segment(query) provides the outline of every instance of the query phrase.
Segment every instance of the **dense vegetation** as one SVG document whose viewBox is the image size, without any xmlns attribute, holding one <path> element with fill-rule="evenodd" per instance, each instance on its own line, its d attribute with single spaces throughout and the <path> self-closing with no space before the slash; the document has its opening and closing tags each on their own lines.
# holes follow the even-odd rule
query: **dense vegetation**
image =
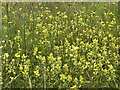
<svg viewBox="0 0 120 90">
<path fill-rule="evenodd" d="M 2 3 L 2 46 L 0 46 L 2 49 L 2 74 L 3 88 L 25 88 L 23 87 L 32 88 L 56 88 L 54 87 L 63 88 L 78 88 L 85 87 L 89 88 L 102 87 L 116 88 L 120 88 L 119 67 L 119 60 L 120 48 L 119 50 L 120 35 L 118 19 L 118 3 L 79 3 L 34 3 L 29 3 L 31 2 L 23 3 L 17 3 L 14 2 L 10 3 Z"/>
</svg>

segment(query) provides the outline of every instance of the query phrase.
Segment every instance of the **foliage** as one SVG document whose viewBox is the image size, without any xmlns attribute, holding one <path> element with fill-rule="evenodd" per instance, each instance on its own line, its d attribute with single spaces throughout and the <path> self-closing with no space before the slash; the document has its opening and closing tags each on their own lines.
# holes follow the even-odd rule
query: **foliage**
<svg viewBox="0 0 120 90">
<path fill-rule="evenodd" d="M 99 87 L 120 88 L 119 81 L 119 75 L 117 72 L 119 62 L 118 57 L 119 59 L 119 54 L 118 50 L 120 49 L 119 44 L 120 40 L 119 36 L 120 36 L 119 30 L 118 17 L 117 11 L 118 13 L 117 4 L 119 3 L 58 3 L 29 3 L 31 2 L 23 3 L 19 3 L 12 2 L 10 3 L 2 3 L 2 11 L 3 9 L 2 18 L 2 63 L 3 63 L 2 67 L 3 73 L 2 71 L 3 79 L 3 87 L 11 87 L 21 88 L 25 87 L 32 88 L 56 88 L 54 87 L 63 88 L 78 88 L 85 87 L 90 88 Z"/>
</svg>

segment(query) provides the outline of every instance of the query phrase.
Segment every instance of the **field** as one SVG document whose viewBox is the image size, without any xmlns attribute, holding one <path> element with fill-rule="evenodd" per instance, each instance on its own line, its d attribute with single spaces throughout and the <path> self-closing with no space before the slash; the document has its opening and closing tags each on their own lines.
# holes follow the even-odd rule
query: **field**
<svg viewBox="0 0 120 90">
<path fill-rule="evenodd" d="M 120 43 L 120 38 L 119 11 L 118 7 L 119 3 L 109 2 L 98 2 L 94 3 L 86 2 L 69 3 L 61 2 L 57 3 L 57 2 L 35 3 L 29 2 L 24 3 L 22 2 L 15 2 L 7 3 L 3 2 L 2 5 L 2 32 L 1 30 L 2 39 L 0 48 L 2 49 L 2 82 L 1 84 L 3 88 L 65 88 L 69 89 L 76 88 L 105 88 L 103 87 L 112 88 L 120 88 Z"/>
</svg>

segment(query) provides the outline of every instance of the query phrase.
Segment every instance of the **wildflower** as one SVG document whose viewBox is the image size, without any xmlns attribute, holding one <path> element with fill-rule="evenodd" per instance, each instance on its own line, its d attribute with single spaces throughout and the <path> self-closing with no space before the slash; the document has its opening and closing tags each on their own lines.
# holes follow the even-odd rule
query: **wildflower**
<svg viewBox="0 0 120 90">
<path fill-rule="evenodd" d="M 69 16 L 65 15 L 64 14 L 64 18 L 67 18 Z"/>
<path fill-rule="evenodd" d="M 34 73 L 38 78 L 40 75 L 39 70 L 34 71 Z"/>
<path fill-rule="evenodd" d="M 81 40 L 80 44 L 84 44 L 83 40 L 82 42 Z"/>
<path fill-rule="evenodd" d="M 99 56 L 97 57 L 101 57 L 101 54 L 100 53 L 96 54 Z"/>
<path fill-rule="evenodd" d="M 78 79 L 76 77 L 74 80 L 75 85 L 76 84 L 78 84 Z"/>
<path fill-rule="evenodd" d="M 109 24 L 108 27 L 112 27 L 113 26 Z"/>
<path fill-rule="evenodd" d="M 15 79 L 13 78 L 15 77 L 10 77 L 11 80 Z"/>
<path fill-rule="evenodd" d="M 67 80 L 68 82 L 72 81 L 72 77 L 69 75 L 68 74 Z"/>
<path fill-rule="evenodd" d="M 103 28 L 105 25 L 106 24 L 102 24 Z"/>
<path fill-rule="evenodd" d="M 78 88 L 76 87 L 78 86 L 74 85 L 70 88 L 73 89 Z"/>
<path fill-rule="evenodd" d="M 64 74 L 60 74 L 60 81 L 61 79 L 64 83 L 67 78 Z"/>
<path fill-rule="evenodd" d="M 48 24 L 48 26 L 52 26 L 52 24 Z"/>
<path fill-rule="evenodd" d="M 2 40 L 2 43 L 5 43 L 5 40 Z"/>
<path fill-rule="evenodd" d="M 59 56 L 56 58 L 59 60 L 61 60 L 61 57 Z"/>
<path fill-rule="evenodd" d="M 109 34 L 108 37 L 112 37 L 112 34 Z"/>
<path fill-rule="evenodd" d="M 60 11 L 58 11 L 57 14 L 60 14 Z"/>
<path fill-rule="evenodd" d="M 80 80 L 80 83 L 83 83 L 83 78 L 80 74 L 80 78 L 79 76 Z"/>
<path fill-rule="evenodd" d="M 2 46 L 0 46 L 0 49 L 4 47 Z"/>
<path fill-rule="evenodd" d="M 54 17 L 51 15 L 48 17 L 51 19 Z"/>
<path fill-rule="evenodd" d="M 56 9 L 58 9 L 57 5 L 55 8 Z"/>
<path fill-rule="evenodd" d="M 108 13 L 111 15 L 113 15 L 113 12 Z"/>
<path fill-rule="evenodd" d="M 40 17 L 37 17 L 37 20 L 40 20 Z"/>
<path fill-rule="evenodd" d="M 19 8 L 20 12 L 22 9 L 23 8 Z"/>
<path fill-rule="evenodd" d="M 107 41 L 107 37 L 104 37 L 103 40 L 106 41 Z"/>
<path fill-rule="evenodd" d="M 36 55 L 38 50 L 38 47 L 36 47 L 35 46 L 33 55 Z"/>
<path fill-rule="evenodd" d="M 38 24 L 35 26 L 39 27 L 43 25 L 42 24 Z"/>
<path fill-rule="evenodd" d="M 16 52 L 15 57 L 19 58 L 21 56 L 19 55 L 21 54 L 17 53 Z"/>
<path fill-rule="evenodd" d="M 23 69 L 23 66 L 21 64 L 19 67 L 20 71 L 24 70 Z"/>
<path fill-rule="evenodd" d="M 8 53 L 4 53 L 5 57 L 9 57 L 9 54 Z"/>
<path fill-rule="evenodd" d="M 113 66 L 111 65 L 107 65 L 110 67 L 108 68 L 112 70 L 113 68 Z"/>
<path fill-rule="evenodd" d="M 94 38 L 93 43 L 98 43 L 98 41 L 99 40 L 95 39 Z"/>
<path fill-rule="evenodd" d="M 23 60 L 24 59 L 27 57 L 27 55 L 26 57 L 24 53 L 22 56 Z"/>
<path fill-rule="evenodd" d="M 80 18 L 80 16 L 77 17 Z"/>
<path fill-rule="evenodd" d="M 7 15 L 4 15 L 4 19 L 7 19 Z"/>
<path fill-rule="evenodd" d="M 47 13 L 52 12 L 49 10 L 44 11 Z"/>
<path fill-rule="evenodd" d="M 67 71 L 68 71 L 68 65 L 66 64 L 64 64 L 63 68 Z"/>
</svg>

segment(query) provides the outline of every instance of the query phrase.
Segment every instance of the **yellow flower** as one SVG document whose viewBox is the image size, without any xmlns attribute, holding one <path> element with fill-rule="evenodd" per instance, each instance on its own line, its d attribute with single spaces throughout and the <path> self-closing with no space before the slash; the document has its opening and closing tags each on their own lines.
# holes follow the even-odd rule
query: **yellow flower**
<svg viewBox="0 0 120 90">
<path fill-rule="evenodd" d="M 113 69 L 113 66 L 112 65 L 108 65 L 111 70 Z"/>
<path fill-rule="evenodd" d="M 9 78 L 12 80 L 15 78 L 11 77 Z"/>
<path fill-rule="evenodd" d="M 68 65 L 66 64 L 64 64 L 63 68 L 68 71 Z"/>
<path fill-rule="evenodd" d="M 4 47 L 2 46 L 0 46 L 0 49 Z"/>
<path fill-rule="evenodd" d="M 59 60 L 61 60 L 61 57 L 59 56 L 56 58 Z"/>
<path fill-rule="evenodd" d="M 2 43 L 6 42 L 4 41 L 6 40 L 2 40 Z"/>
<path fill-rule="evenodd" d="M 76 77 L 74 80 L 75 85 L 76 84 L 78 84 L 78 79 Z"/>
<path fill-rule="evenodd" d="M 34 73 L 38 78 L 40 75 L 39 70 L 34 71 Z"/>
<path fill-rule="evenodd" d="M 109 34 L 108 37 L 112 37 L 112 34 Z"/>
<path fill-rule="evenodd" d="M 93 40 L 94 43 L 98 43 L 98 40 L 96 39 Z"/>
<path fill-rule="evenodd" d="M 96 54 L 99 56 L 97 57 L 101 57 L 101 54 L 100 53 Z"/>
<path fill-rule="evenodd" d="M 58 11 L 57 14 L 60 14 L 60 11 Z"/>
<path fill-rule="evenodd" d="M 44 7 L 47 9 L 48 9 L 48 7 Z"/>
<path fill-rule="evenodd" d="M 40 20 L 40 17 L 37 17 L 37 20 Z"/>
<path fill-rule="evenodd" d="M 69 16 L 65 15 L 64 14 L 64 18 L 67 18 Z"/>
<path fill-rule="evenodd" d="M 90 29 L 89 32 L 92 33 L 92 29 Z"/>
<path fill-rule="evenodd" d="M 58 9 L 57 5 L 55 8 Z"/>
<path fill-rule="evenodd" d="M 23 69 L 23 66 L 21 64 L 19 68 L 22 72 Z"/>
<path fill-rule="evenodd" d="M 86 62 L 86 66 L 88 66 L 90 63 L 91 62 Z"/>
<path fill-rule="evenodd" d="M 9 54 L 8 53 L 4 53 L 5 55 L 5 57 L 9 57 Z"/>
<path fill-rule="evenodd" d="M 113 12 L 110 12 L 110 15 L 113 15 Z"/>
<path fill-rule="evenodd" d="M 70 88 L 73 89 L 77 88 L 77 86 L 75 85 Z"/>
<path fill-rule="evenodd" d="M 103 40 L 106 41 L 107 41 L 107 37 L 104 37 Z"/>
<path fill-rule="evenodd" d="M 67 80 L 68 82 L 72 81 L 72 77 L 69 75 L 68 74 Z"/>
<path fill-rule="evenodd" d="M 106 24 L 102 24 L 103 28 L 105 25 Z"/>
<path fill-rule="evenodd" d="M 47 13 L 52 12 L 49 10 L 44 11 Z"/>
<path fill-rule="evenodd" d="M 51 15 L 48 17 L 51 19 L 54 17 Z"/>
<path fill-rule="evenodd" d="M 109 24 L 108 27 L 112 27 L 113 26 Z"/>
<path fill-rule="evenodd" d="M 36 26 L 39 27 L 43 25 L 38 23 Z"/>
<path fill-rule="evenodd" d="M 77 17 L 80 18 L 80 16 Z"/>
<path fill-rule="evenodd" d="M 52 26 L 52 24 L 48 24 L 48 26 Z"/>
<path fill-rule="evenodd" d="M 7 19 L 7 15 L 3 15 L 5 16 L 2 18 Z"/>
<path fill-rule="evenodd" d="M 36 55 L 38 50 L 38 47 L 36 47 L 35 46 L 33 55 Z"/>
<path fill-rule="evenodd" d="M 81 62 L 80 61 L 76 64 L 79 66 L 81 66 Z"/>
<path fill-rule="evenodd" d="M 19 58 L 20 56 L 21 55 L 17 53 L 16 52 L 15 57 Z"/>
<path fill-rule="evenodd" d="M 80 83 L 83 83 L 83 78 L 80 74 Z"/>
<path fill-rule="evenodd" d="M 83 40 L 82 42 L 81 40 L 80 44 L 84 44 Z"/>
<path fill-rule="evenodd" d="M 23 8 L 19 8 L 20 12 L 22 9 Z"/>
<path fill-rule="evenodd" d="M 114 5 L 115 5 L 115 2 L 111 3 Z"/>
<path fill-rule="evenodd" d="M 61 79 L 64 83 L 67 78 L 64 74 L 63 74 L 60 75 L 60 81 Z"/>
</svg>

